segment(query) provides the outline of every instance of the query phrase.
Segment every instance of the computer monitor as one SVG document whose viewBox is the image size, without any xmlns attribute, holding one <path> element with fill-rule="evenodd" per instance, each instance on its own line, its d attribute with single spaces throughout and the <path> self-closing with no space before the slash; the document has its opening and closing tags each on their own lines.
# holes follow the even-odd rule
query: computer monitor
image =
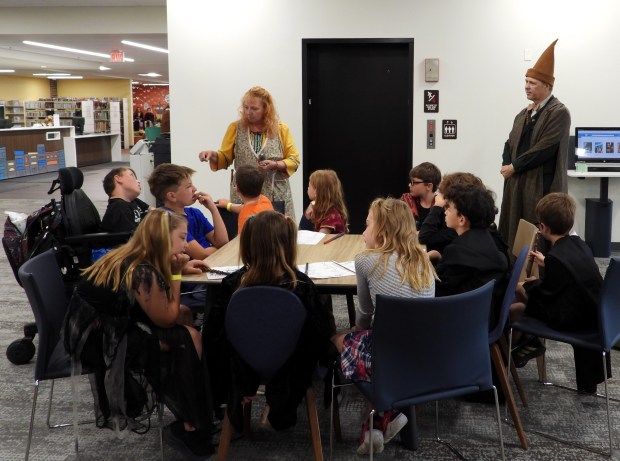
<svg viewBox="0 0 620 461">
<path fill-rule="evenodd" d="M 76 116 L 72 117 L 72 124 L 75 128 L 75 134 L 78 135 L 83 135 L 84 133 L 85 118 L 83 117 L 74 117 Z"/>
<path fill-rule="evenodd" d="M 0 129 L 7 129 L 12 127 L 12 122 L 10 119 L 0 118 Z"/>
<path fill-rule="evenodd" d="M 5 115 L 5 107 L 4 105 L 0 105 L 0 119 L 4 119 Z"/>
<path fill-rule="evenodd" d="M 578 162 L 584 162 L 590 167 L 620 167 L 620 127 L 575 127 L 575 160 Z"/>
</svg>

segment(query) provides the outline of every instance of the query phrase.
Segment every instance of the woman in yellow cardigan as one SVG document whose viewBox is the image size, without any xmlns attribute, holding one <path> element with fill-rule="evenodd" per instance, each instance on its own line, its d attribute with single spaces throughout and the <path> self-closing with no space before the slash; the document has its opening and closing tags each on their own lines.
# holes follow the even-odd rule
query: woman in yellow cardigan
<svg viewBox="0 0 620 461">
<path fill-rule="evenodd" d="M 242 165 L 255 164 L 265 175 L 262 193 L 272 201 L 284 201 L 286 215 L 295 221 L 294 207 L 288 178 L 296 171 L 300 164 L 299 155 L 288 126 L 280 121 L 271 94 L 262 87 L 253 87 L 244 94 L 239 112 L 240 116 L 239 120 L 231 123 L 224 136 L 221 147 L 218 151 L 208 150 L 199 153 L 199 159 L 204 162 L 208 161 L 212 171 L 227 169 L 234 161 L 234 168 L 238 168 Z M 234 188 L 234 182 L 231 181 L 230 198 L 233 203 L 242 203 Z"/>
</svg>

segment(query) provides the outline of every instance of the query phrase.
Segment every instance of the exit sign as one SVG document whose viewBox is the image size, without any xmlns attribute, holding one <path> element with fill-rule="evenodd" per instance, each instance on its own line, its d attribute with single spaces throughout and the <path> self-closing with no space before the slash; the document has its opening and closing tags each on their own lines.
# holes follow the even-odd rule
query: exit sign
<svg viewBox="0 0 620 461">
<path fill-rule="evenodd" d="M 110 62 L 124 62 L 124 52 L 122 51 L 112 51 L 110 55 Z"/>
</svg>

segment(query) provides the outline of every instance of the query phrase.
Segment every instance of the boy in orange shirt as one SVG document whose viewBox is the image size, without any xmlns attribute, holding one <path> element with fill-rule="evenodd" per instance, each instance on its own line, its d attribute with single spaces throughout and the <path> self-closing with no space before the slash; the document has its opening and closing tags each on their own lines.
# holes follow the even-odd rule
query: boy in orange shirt
<svg viewBox="0 0 620 461">
<path fill-rule="evenodd" d="M 264 174 L 254 165 L 242 165 L 236 170 L 235 175 L 236 190 L 243 203 L 241 204 L 235 204 L 224 198 L 218 200 L 216 206 L 220 208 L 225 208 L 229 211 L 239 214 L 238 219 L 238 234 L 241 234 L 244 224 L 250 216 L 259 214 L 260 212 L 273 209 L 271 201 L 264 195 L 261 192 L 264 180 Z"/>
</svg>

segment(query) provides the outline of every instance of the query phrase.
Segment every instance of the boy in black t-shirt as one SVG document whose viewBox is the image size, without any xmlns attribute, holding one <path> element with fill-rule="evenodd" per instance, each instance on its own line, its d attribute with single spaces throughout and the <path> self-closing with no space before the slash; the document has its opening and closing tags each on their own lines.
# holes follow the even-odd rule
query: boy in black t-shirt
<svg viewBox="0 0 620 461">
<path fill-rule="evenodd" d="M 100 226 L 100 230 L 104 232 L 133 232 L 145 215 L 149 209 L 149 205 L 137 198 L 141 191 L 141 185 L 132 169 L 125 167 L 119 167 L 111 170 L 105 177 L 103 181 L 104 190 L 109 197 L 108 205 Z"/>
</svg>

